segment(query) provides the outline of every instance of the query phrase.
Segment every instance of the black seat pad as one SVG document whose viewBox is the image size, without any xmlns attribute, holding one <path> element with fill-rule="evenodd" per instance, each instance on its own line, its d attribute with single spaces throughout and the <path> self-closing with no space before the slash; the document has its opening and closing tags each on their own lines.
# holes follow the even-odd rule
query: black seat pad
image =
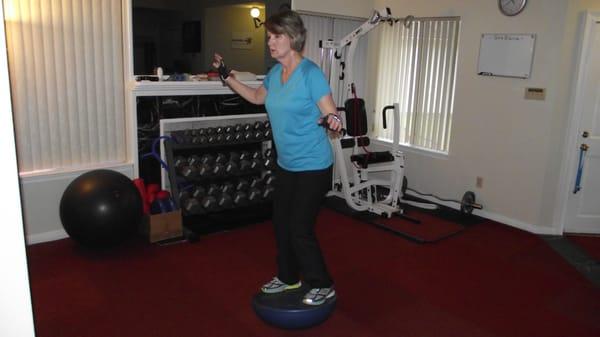
<svg viewBox="0 0 600 337">
<path fill-rule="evenodd" d="M 367 168 L 369 164 L 388 162 L 394 161 L 394 156 L 388 151 L 383 151 L 379 152 L 373 152 L 361 154 L 355 154 L 350 157 L 351 161 L 356 163 L 362 168 Z"/>
</svg>

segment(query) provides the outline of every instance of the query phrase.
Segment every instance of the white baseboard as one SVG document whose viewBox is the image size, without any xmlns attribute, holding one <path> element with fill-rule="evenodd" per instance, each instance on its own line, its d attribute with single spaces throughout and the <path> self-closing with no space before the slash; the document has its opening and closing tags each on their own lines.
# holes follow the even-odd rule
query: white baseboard
<svg viewBox="0 0 600 337">
<path fill-rule="evenodd" d="M 62 239 L 68 237 L 62 226 L 59 213 L 60 200 L 64 191 L 72 181 L 82 174 L 93 169 L 101 168 L 113 170 L 122 173 L 131 178 L 133 177 L 133 168 L 132 164 L 115 164 L 105 163 L 93 168 L 85 168 L 85 170 L 71 170 L 40 172 L 28 175 L 22 175 L 20 179 L 23 217 L 25 230 L 25 238 L 28 245 Z"/>
<path fill-rule="evenodd" d="M 53 231 L 31 235 L 26 235 L 26 241 L 27 245 L 31 245 L 46 242 L 58 240 L 63 239 L 69 237 L 65 230 L 57 230 Z"/>
<path fill-rule="evenodd" d="M 485 218 L 519 229 L 535 234 L 542 235 L 562 235 L 561 229 L 550 227 L 544 227 L 527 223 L 498 214 L 482 210 L 474 209 L 472 214 Z M 412 196 L 416 197 L 438 204 L 458 210 L 461 208 L 457 203 L 441 201 L 433 197 L 420 195 L 410 191 L 406 191 L 406 194 Z"/>
</svg>

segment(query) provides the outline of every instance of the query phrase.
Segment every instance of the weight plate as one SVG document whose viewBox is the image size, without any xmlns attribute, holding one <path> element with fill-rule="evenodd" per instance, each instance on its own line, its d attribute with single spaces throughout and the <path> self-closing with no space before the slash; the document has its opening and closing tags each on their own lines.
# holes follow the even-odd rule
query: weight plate
<svg viewBox="0 0 600 337">
<path fill-rule="evenodd" d="M 465 192 L 461 201 L 461 213 L 466 214 L 471 214 L 473 210 L 473 206 L 472 206 L 475 202 L 476 201 L 475 197 L 475 193 L 471 191 L 466 191 L 468 192 Z"/>
</svg>

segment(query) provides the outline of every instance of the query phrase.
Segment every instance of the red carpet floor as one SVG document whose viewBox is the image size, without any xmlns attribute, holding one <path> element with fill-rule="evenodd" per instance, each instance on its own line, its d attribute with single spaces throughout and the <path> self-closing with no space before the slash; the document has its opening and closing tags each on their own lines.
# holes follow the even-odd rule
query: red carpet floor
<svg viewBox="0 0 600 337">
<path fill-rule="evenodd" d="M 287 331 L 267 326 L 255 316 L 250 305 L 251 298 L 261 284 L 274 275 L 274 243 L 270 223 L 264 223 L 204 237 L 198 242 L 163 246 L 135 243 L 106 253 L 92 253 L 81 250 L 69 239 L 28 247 L 31 285 L 37 336 L 67 337 L 120 336 L 268 337 L 272 336 L 349 337 L 439 337 L 600 336 L 600 291 L 563 260 L 538 237 L 494 222 L 485 222 L 472 227 L 459 235 L 428 246 L 416 244 L 329 210 L 323 210 L 319 218 L 319 236 L 339 294 L 337 309 L 328 321 L 309 330 Z"/>
</svg>

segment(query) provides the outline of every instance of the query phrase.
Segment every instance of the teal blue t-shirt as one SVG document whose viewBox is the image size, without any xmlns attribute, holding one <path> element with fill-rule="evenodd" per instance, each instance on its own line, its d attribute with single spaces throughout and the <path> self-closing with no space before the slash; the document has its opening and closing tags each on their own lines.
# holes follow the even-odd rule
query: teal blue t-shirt
<svg viewBox="0 0 600 337">
<path fill-rule="evenodd" d="M 278 156 L 278 164 L 283 168 L 289 171 L 303 171 L 324 169 L 332 165 L 333 161 L 332 151 L 325 128 L 318 125 L 318 119 L 322 116 L 316 102 L 331 92 L 329 85 L 321 69 L 309 59 L 303 58 L 299 65 L 295 68 L 285 84 L 281 82 L 282 67 L 279 63 L 271 69 L 264 79 L 263 84 L 267 91 L 265 104 L 272 127 L 274 139 Z"/>
</svg>

